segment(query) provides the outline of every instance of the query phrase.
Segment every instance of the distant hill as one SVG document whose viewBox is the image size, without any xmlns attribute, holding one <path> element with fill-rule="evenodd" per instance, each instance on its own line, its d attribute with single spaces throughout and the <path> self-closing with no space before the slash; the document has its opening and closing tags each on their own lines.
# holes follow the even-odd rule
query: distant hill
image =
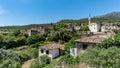
<svg viewBox="0 0 120 68">
<path fill-rule="evenodd" d="M 112 13 L 108 13 L 104 15 L 96 16 L 91 18 L 92 22 L 102 23 L 103 22 L 108 22 L 112 23 L 116 22 L 120 22 L 120 12 L 110 12 Z M 83 18 L 85 19 L 73 20 L 62 20 L 58 22 L 61 23 L 59 22 L 69 23 L 88 23 L 88 18 Z"/>
<path fill-rule="evenodd" d="M 96 16 L 91 19 L 93 23 L 94 22 L 100 23 L 105 22 L 109 22 L 113 23 L 116 22 L 120 22 L 120 12 L 112 12 L 104 15 Z M 49 26 L 50 24 L 51 23 L 47 24 L 35 24 L 20 26 L 8 26 L 0 27 L 0 29 L 27 29 L 25 30 L 32 28 L 34 28 L 45 25 L 45 26 Z M 88 18 L 86 18 L 77 20 L 69 19 L 61 20 L 55 23 L 56 24 L 63 23 L 67 23 L 65 24 L 71 23 L 75 24 L 80 25 L 81 23 L 88 24 Z"/>
<path fill-rule="evenodd" d="M 116 19 L 120 19 L 120 12 L 112 12 L 104 15 L 93 17 L 96 18 L 103 18 Z"/>
<path fill-rule="evenodd" d="M 26 30 L 32 28 L 37 28 L 41 26 L 49 26 L 51 24 L 32 24 L 28 25 L 18 26 L 2 26 L 1 25 L 0 30 L 4 29 L 3 30 L 5 29 L 8 30 L 16 30 L 17 29 L 22 30 Z"/>
</svg>

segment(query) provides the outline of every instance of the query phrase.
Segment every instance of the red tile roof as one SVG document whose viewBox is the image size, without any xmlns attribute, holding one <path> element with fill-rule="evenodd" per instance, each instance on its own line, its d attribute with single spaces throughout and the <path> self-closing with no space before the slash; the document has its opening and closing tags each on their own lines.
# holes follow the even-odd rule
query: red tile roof
<svg viewBox="0 0 120 68">
<path fill-rule="evenodd" d="M 76 40 L 74 41 L 79 42 L 93 43 L 100 43 L 106 39 L 104 37 L 96 36 L 90 36 L 92 37 L 87 37 Z"/>
<path fill-rule="evenodd" d="M 62 50 L 65 50 L 64 45 L 56 43 L 51 43 L 47 44 L 43 46 L 39 47 L 41 48 L 50 49 L 54 49 L 58 48 Z"/>
</svg>

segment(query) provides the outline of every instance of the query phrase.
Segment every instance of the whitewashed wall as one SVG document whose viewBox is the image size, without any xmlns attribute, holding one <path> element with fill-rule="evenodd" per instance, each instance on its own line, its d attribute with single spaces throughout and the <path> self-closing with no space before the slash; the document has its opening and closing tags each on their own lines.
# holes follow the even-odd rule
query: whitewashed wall
<svg viewBox="0 0 120 68">
<path fill-rule="evenodd" d="M 90 25 L 88 26 L 91 32 L 99 32 L 100 28 L 100 25 L 98 24 L 93 24 L 95 25 Z"/>
</svg>

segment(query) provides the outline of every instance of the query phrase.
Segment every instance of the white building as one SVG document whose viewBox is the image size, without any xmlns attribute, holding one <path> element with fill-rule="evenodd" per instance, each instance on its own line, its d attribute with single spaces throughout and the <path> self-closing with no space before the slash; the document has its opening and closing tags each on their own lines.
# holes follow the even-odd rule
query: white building
<svg viewBox="0 0 120 68">
<path fill-rule="evenodd" d="M 96 23 L 90 23 L 88 26 L 91 32 L 99 32 L 100 28 L 100 25 Z"/>
<path fill-rule="evenodd" d="M 74 57 L 74 58 L 78 55 L 77 50 L 77 48 L 70 48 L 70 55 Z"/>
<path fill-rule="evenodd" d="M 88 26 L 91 32 L 99 32 L 100 28 L 100 25 L 94 22 L 95 23 L 91 23 L 91 19 L 89 15 L 88 22 L 89 20 L 89 25 Z"/>
<path fill-rule="evenodd" d="M 47 44 L 43 46 L 42 45 L 39 49 L 39 56 L 47 55 L 48 56 L 52 59 L 51 60 L 60 56 L 61 55 L 63 55 L 65 48 L 64 50 L 64 45 L 63 45 L 56 43 L 51 43 Z"/>
</svg>

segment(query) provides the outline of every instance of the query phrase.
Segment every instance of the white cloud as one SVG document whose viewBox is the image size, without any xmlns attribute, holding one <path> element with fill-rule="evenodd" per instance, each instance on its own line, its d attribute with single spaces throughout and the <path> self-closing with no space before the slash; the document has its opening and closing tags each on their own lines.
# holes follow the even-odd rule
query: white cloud
<svg viewBox="0 0 120 68">
<path fill-rule="evenodd" d="M 2 15 L 6 12 L 4 8 L 0 6 L 0 15 Z"/>
</svg>

